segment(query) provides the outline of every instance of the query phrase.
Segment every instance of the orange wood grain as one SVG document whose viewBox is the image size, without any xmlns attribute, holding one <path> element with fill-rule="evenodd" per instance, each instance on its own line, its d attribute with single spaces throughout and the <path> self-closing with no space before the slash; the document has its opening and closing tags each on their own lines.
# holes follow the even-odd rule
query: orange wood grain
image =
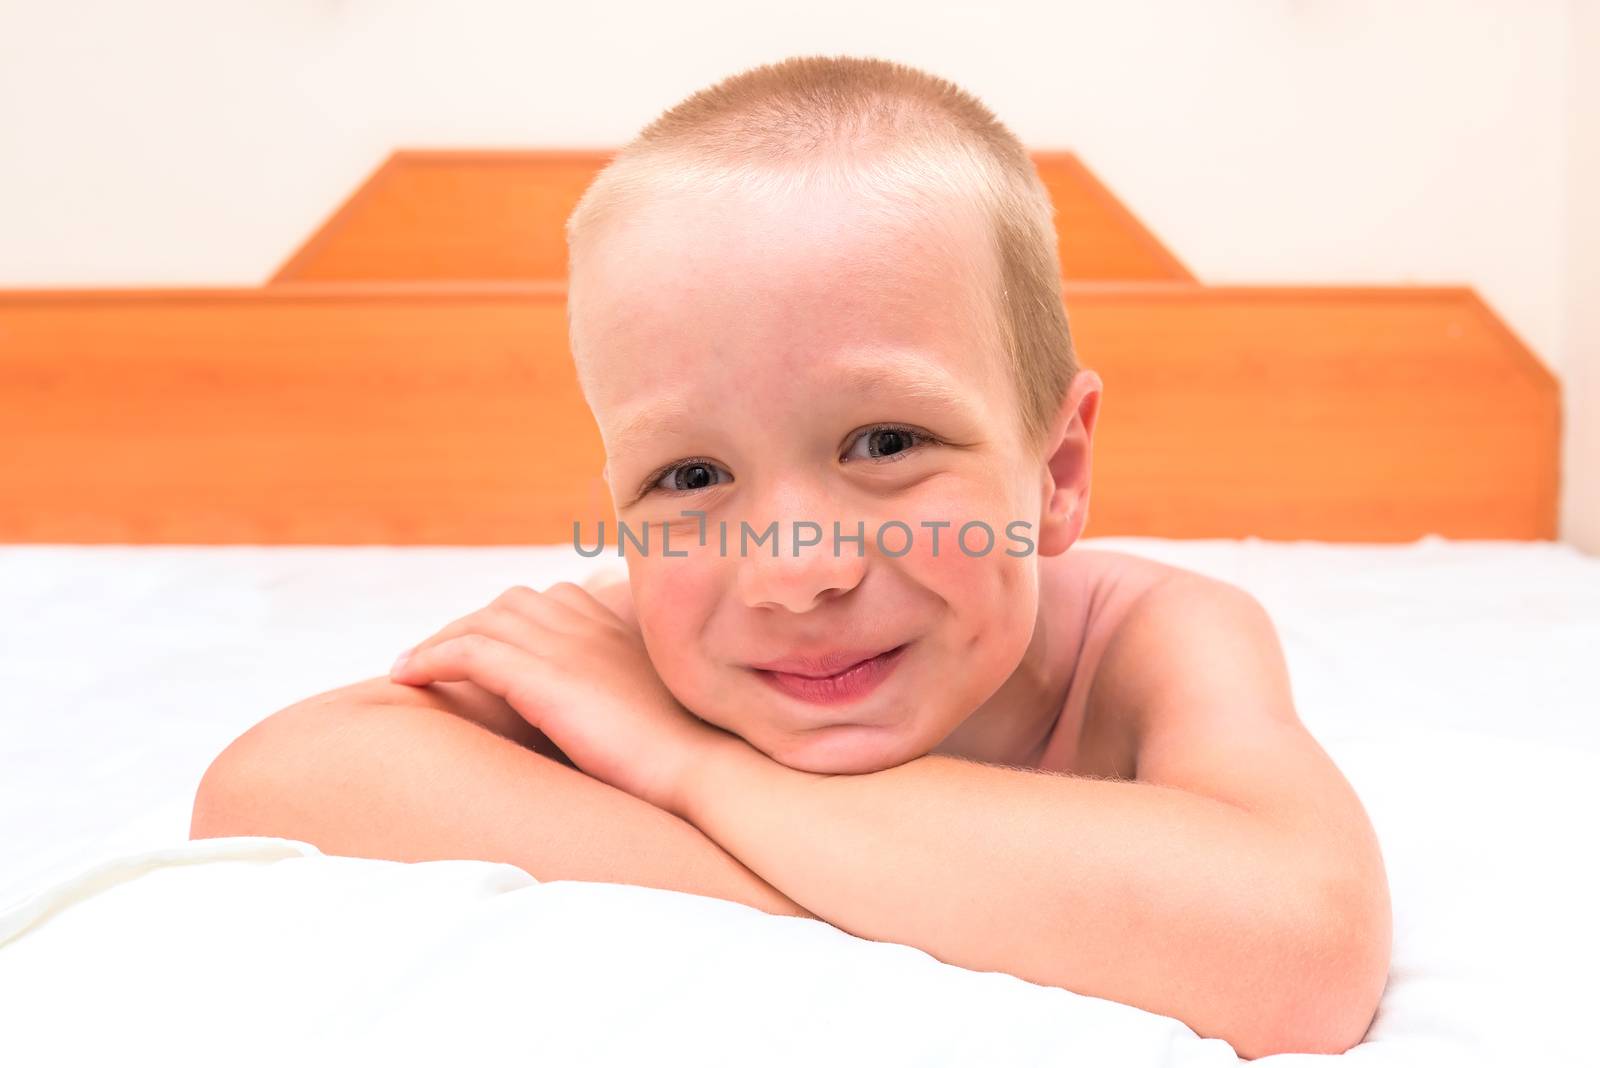
<svg viewBox="0 0 1600 1068">
<path fill-rule="evenodd" d="M 1411 540 L 1430 533 L 1452 538 L 1552 539 L 1557 535 L 1561 402 L 1557 380 L 1468 288 L 1069 287 L 1067 303 L 1082 361 L 1100 373 L 1106 385 L 1095 440 L 1093 492 L 1087 533 L 1380 542 Z"/>
<path fill-rule="evenodd" d="M 567 358 L 562 289 L 524 285 L 505 292 L 483 287 L 275 287 L 263 290 L 116 292 L 0 297 L 0 388 L 8 414 L 0 433 L 0 540 L 16 542 L 500 544 L 570 540 L 573 517 L 608 515 L 598 437 Z"/>
<path fill-rule="evenodd" d="M 1059 255 L 1064 281 L 1107 281 L 1194 282 L 1194 276 L 1162 242 L 1071 152 L 1033 152 L 1034 162 L 1055 207 Z"/>
<path fill-rule="evenodd" d="M 567 348 L 563 288 L 534 283 L 284 284 L 261 289 L 0 294 L 0 542 L 231 544 L 571 544 L 573 520 L 611 519 L 598 434 L 578 391 Z M 1560 403 L 1555 379 L 1468 289 L 1284 289 L 1174 285 L 1071 285 L 1065 294 L 1082 359 L 1104 377 L 1088 534 L 1379 541 L 1421 537 L 1545 539 L 1555 537 Z"/>
<path fill-rule="evenodd" d="M 590 181 L 611 157 L 610 151 L 400 151 L 388 158 L 279 270 L 272 281 L 334 281 L 476 279 L 564 281 L 566 274 L 565 221 Z M 1066 152 L 1037 152 L 1034 160 L 1055 203 L 1064 276 L 1069 279 L 1194 280 L 1187 270 L 1075 156 Z"/>
</svg>

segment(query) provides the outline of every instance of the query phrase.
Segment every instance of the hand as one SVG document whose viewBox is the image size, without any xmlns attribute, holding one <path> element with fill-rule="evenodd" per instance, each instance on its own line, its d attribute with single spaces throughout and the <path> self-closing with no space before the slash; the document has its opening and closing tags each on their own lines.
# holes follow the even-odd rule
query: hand
<svg viewBox="0 0 1600 1068">
<path fill-rule="evenodd" d="M 454 622 L 404 654 L 389 673 L 393 682 L 419 686 L 446 681 L 470 681 L 499 696 L 545 735 L 585 773 L 679 816 L 684 784 L 704 754 L 734 736 L 693 716 L 667 689 L 651 662 L 636 624 L 621 617 L 587 589 L 564 581 L 539 592 L 524 586 L 511 587 L 487 606 Z"/>
</svg>

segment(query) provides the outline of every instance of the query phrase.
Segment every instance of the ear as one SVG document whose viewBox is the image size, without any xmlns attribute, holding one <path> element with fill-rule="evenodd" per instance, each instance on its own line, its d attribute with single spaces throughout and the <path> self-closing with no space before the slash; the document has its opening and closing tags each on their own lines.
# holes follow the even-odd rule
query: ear
<svg viewBox="0 0 1600 1068">
<path fill-rule="evenodd" d="M 1041 512 L 1038 548 L 1039 555 L 1050 556 L 1065 552 L 1081 535 L 1087 521 L 1090 489 L 1092 438 L 1103 386 L 1096 372 L 1081 368 L 1072 381 L 1047 441 L 1041 473 Z"/>
</svg>

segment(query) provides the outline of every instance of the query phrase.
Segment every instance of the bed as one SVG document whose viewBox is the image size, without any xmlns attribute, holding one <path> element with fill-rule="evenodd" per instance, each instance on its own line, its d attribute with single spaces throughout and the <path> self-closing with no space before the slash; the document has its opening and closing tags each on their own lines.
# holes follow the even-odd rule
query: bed
<svg viewBox="0 0 1600 1068">
<path fill-rule="evenodd" d="M 514 866 L 468 859 L 405 863 L 323 855 L 313 844 L 269 837 L 187 841 L 191 800 L 208 762 L 240 732 L 288 703 L 386 671 L 395 653 L 512 586 L 581 579 L 599 564 L 572 552 L 570 524 L 607 517 L 596 436 L 571 371 L 560 282 L 527 276 L 526 251 L 503 219 L 581 189 L 567 156 L 444 153 L 396 158 L 264 287 L 229 289 L 0 293 L 0 708 L 0 1064 L 76 1064 L 152 1054 L 167 1062 L 499 1062 L 514 1054 L 551 1063 L 1236 1065 L 1230 1046 L 1139 1008 L 945 964 L 918 950 L 711 898 L 619 884 L 540 880 Z M 1285 646 L 1299 713 L 1361 795 L 1383 846 L 1396 919 L 1389 981 L 1367 1040 L 1340 1057 L 1271 1056 L 1275 1068 L 1342 1060 L 1358 1066 L 1594 1064 L 1600 1057 L 1586 1025 L 1600 950 L 1595 814 L 1600 811 L 1600 561 L 1555 541 L 1560 400 L 1555 379 L 1469 289 L 1202 286 L 1161 255 L 1130 277 L 1127 249 L 1150 251 L 1153 239 L 1070 162 L 1057 165 L 1077 185 L 1075 232 L 1123 235 L 1099 263 L 1075 242 L 1066 298 L 1080 352 L 1105 382 L 1087 547 L 1141 554 L 1237 583 L 1268 607 Z"/>
<path fill-rule="evenodd" d="M 395 650 L 511 586 L 581 578 L 595 565 L 566 547 L 19 546 L 0 547 L 0 676 L 6 680 L 5 808 L 0 809 L 0 1053 L 9 1064 L 82 1063 L 141 1047 L 178 1062 L 230 1052 L 464 1061 L 522 1048 L 553 1063 L 823 1063 L 1202 1065 L 1237 1063 L 1233 1050 L 1166 1017 L 1006 976 L 951 967 L 911 947 L 861 940 L 827 925 L 688 894 L 612 884 L 540 881 L 510 865 L 464 860 L 411 864 L 326 856 L 307 843 L 253 837 L 186 842 L 193 790 L 212 756 L 253 722 L 300 697 L 382 672 Z M 1358 789 L 1383 843 L 1395 908 L 1394 966 L 1368 1040 L 1343 1056 L 1366 1065 L 1583 1063 L 1594 1051 L 1584 1032 L 1600 938 L 1593 819 L 1600 810 L 1600 737 L 1591 664 L 1600 643 L 1600 562 L 1554 542 L 1420 540 L 1387 545 L 1102 536 L 1080 544 L 1159 558 L 1240 584 L 1269 607 L 1286 647 L 1301 715 Z M 1286 1065 L 1322 1058 L 1286 1055 L 1266 1059 Z"/>
</svg>

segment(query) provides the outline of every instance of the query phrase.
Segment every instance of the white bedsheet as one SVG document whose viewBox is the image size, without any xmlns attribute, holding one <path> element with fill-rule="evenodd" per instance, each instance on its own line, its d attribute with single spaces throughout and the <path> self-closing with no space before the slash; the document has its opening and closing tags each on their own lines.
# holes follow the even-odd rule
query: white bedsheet
<svg viewBox="0 0 1600 1068">
<path fill-rule="evenodd" d="M 273 1049 L 401 1057 L 545 1054 L 555 1063 L 663 1061 L 673 1050 L 705 1063 L 811 1063 L 849 1051 L 897 1063 L 1234 1064 L 1232 1051 L 1160 1016 L 1003 976 L 951 968 L 912 948 L 862 941 L 817 922 L 772 917 L 731 903 L 635 887 L 538 881 L 508 865 L 461 861 L 409 865 L 322 856 L 305 844 L 253 838 L 186 844 L 189 803 L 206 764 L 232 738 L 270 712 L 309 694 L 384 672 L 396 652 L 516 583 L 541 586 L 593 568 L 566 548 L 167 548 L 0 546 L 0 792 L 0 1063 L 155 1046 L 177 1059 Z M 1236 582 L 1264 601 L 1283 636 L 1301 714 L 1362 794 L 1384 846 L 1396 911 L 1394 969 L 1369 1041 L 1344 1056 L 1373 1064 L 1596 1063 L 1586 1025 L 1599 946 L 1594 820 L 1600 809 L 1600 699 L 1590 665 L 1600 648 L 1600 562 L 1552 544 L 1419 542 L 1405 547 L 1095 538 L 1084 546 L 1137 552 Z"/>
</svg>

